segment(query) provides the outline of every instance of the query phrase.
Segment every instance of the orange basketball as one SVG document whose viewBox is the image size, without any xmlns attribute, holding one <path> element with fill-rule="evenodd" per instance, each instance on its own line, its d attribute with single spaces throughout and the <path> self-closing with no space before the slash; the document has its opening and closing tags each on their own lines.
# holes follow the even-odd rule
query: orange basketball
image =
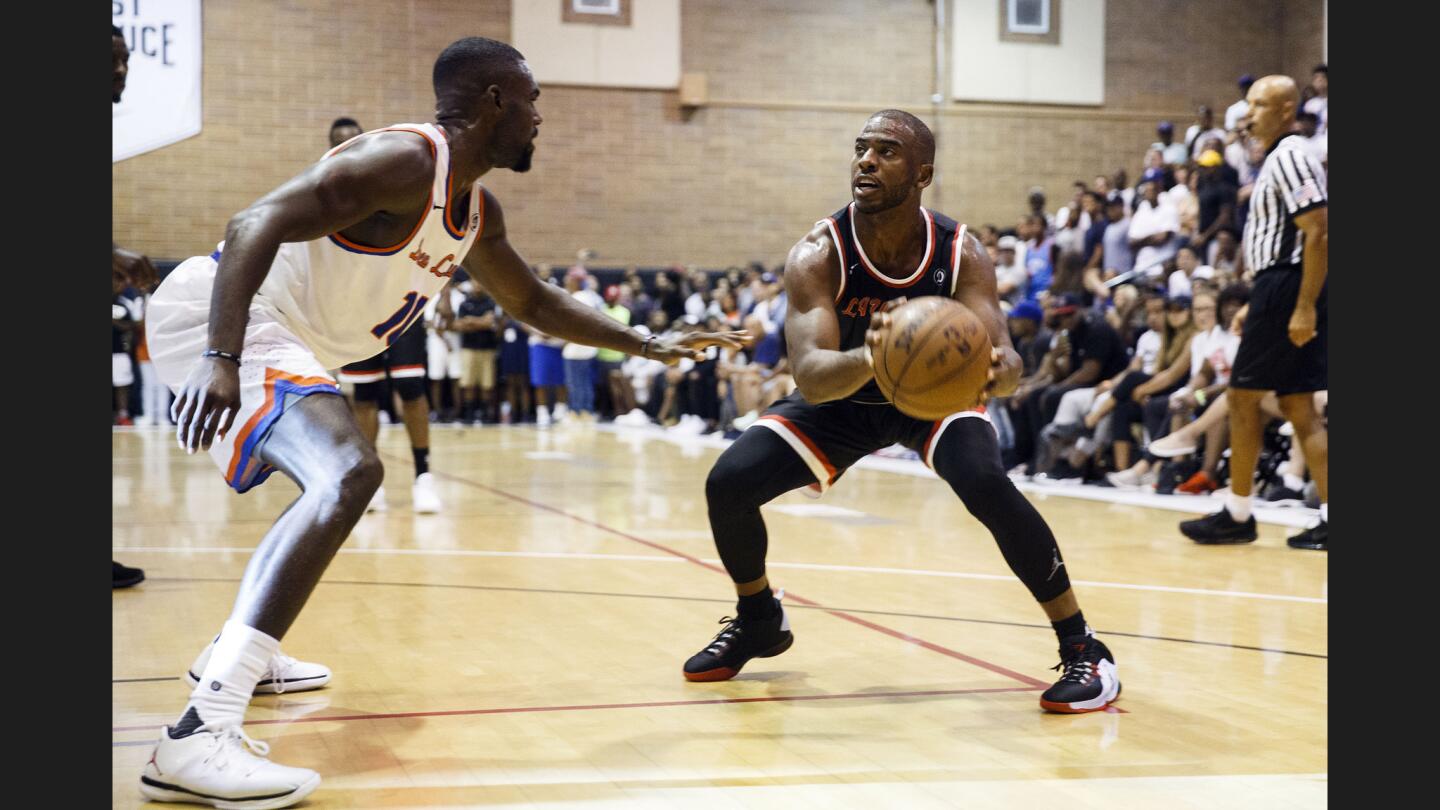
<svg viewBox="0 0 1440 810">
<path fill-rule="evenodd" d="M 956 300 L 937 296 L 927 296 L 911 300 L 891 311 L 891 327 L 883 343 L 873 350 L 875 379 L 883 394 L 902 412 L 917 419 L 936 420 L 977 406 L 987 382 L 992 346 L 987 329 L 972 311 Z"/>
</svg>

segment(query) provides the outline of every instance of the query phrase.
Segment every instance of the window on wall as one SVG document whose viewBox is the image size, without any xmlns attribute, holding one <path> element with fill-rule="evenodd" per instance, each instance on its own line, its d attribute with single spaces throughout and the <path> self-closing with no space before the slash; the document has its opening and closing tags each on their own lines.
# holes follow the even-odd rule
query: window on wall
<svg viewBox="0 0 1440 810">
<path fill-rule="evenodd" d="M 1042 44 L 1059 44 L 1059 0 L 999 0 L 1000 41 Z"/>
<path fill-rule="evenodd" d="M 630 7 L 633 0 L 561 0 L 562 21 L 569 23 L 581 23 L 629 26 L 631 21 Z"/>
</svg>

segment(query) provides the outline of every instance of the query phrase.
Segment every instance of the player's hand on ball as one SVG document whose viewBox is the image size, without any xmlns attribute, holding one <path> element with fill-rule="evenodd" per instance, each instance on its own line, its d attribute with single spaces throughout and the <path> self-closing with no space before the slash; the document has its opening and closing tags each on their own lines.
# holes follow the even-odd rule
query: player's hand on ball
<svg viewBox="0 0 1440 810">
<path fill-rule="evenodd" d="M 992 397 L 1004 397 L 1014 392 L 1018 386 L 1023 370 L 1023 361 L 1015 350 L 1009 347 L 996 347 L 991 349 L 990 367 L 982 400 Z"/>
<path fill-rule="evenodd" d="M 192 454 L 198 449 L 208 450 L 217 434 L 222 440 L 232 425 L 238 410 L 240 386 L 237 365 L 231 360 L 211 357 L 202 359 L 183 384 L 172 406 L 171 415 L 177 424 L 177 439 L 181 448 Z"/>
<path fill-rule="evenodd" d="M 735 349 L 750 345 L 753 341 L 753 337 L 748 331 L 710 332 L 692 332 L 681 335 L 659 337 L 651 343 L 647 353 L 647 357 L 672 365 L 686 358 L 697 361 L 704 360 L 703 349 L 713 346 Z"/>
<path fill-rule="evenodd" d="M 873 367 L 873 353 L 884 341 L 891 326 L 890 312 L 908 301 L 907 297 L 900 297 L 885 302 L 880 309 L 871 315 L 865 338 L 867 350 L 866 355 L 867 362 Z"/>
<path fill-rule="evenodd" d="M 1302 347 L 1316 336 L 1316 311 L 1313 305 L 1306 306 L 1302 304 L 1297 304 L 1288 325 L 1289 338 L 1296 347 Z"/>
</svg>

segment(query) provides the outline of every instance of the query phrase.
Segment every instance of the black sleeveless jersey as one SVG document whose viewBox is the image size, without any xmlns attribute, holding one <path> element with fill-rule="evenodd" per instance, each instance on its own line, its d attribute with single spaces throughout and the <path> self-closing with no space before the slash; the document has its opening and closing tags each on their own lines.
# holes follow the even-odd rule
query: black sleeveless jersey
<svg viewBox="0 0 1440 810">
<path fill-rule="evenodd" d="M 941 214 L 921 208 L 928 230 L 926 251 L 919 265 L 904 277 L 891 277 L 879 271 L 867 257 L 853 231 L 854 203 L 824 220 L 838 249 L 842 281 L 834 304 L 840 327 L 840 350 L 847 351 L 863 345 L 871 316 L 886 301 L 901 297 L 914 298 L 925 296 L 953 297 L 966 227 Z M 853 401 L 874 404 L 889 404 L 872 380 L 847 398 Z"/>
</svg>

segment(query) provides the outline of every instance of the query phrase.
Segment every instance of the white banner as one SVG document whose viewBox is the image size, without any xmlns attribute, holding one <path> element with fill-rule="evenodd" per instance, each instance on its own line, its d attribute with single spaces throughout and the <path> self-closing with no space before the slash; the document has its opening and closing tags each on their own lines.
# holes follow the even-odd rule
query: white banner
<svg viewBox="0 0 1440 810">
<path fill-rule="evenodd" d="M 202 33 L 200 0 L 112 0 L 112 23 L 121 28 L 130 51 L 129 70 L 121 102 L 112 106 L 112 162 L 117 162 L 191 137 L 202 131 L 201 100 Z"/>
</svg>

